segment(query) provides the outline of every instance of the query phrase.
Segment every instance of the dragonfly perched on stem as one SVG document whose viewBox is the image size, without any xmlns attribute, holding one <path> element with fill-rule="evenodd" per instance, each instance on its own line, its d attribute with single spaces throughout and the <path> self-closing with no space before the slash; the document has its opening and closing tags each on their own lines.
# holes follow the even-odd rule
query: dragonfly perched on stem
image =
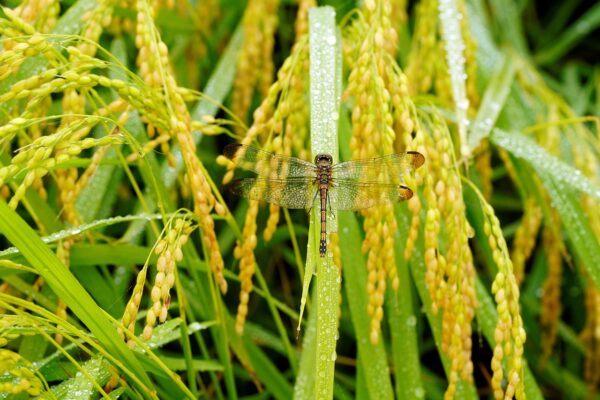
<svg viewBox="0 0 600 400">
<path fill-rule="evenodd" d="M 321 233 L 319 251 L 321 257 L 325 256 L 327 248 L 327 240 L 326 213 L 327 209 L 350 210 L 358 210 L 380 205 L 394 203 L 410 199 L 414 192 L 408 187 L 402 184 L 405 176 L 420 167 L 426 161 L 420 152 L 411 151 L 374 158 L 355 160 L 334 164 L 332 156 L 328 154 L 318 154 L 313 163 L 296 158 L 265 151 L 253 146 L 238 144 L 231 144 L 225 147 L 223 154 L 232 161 L 236 167 L 257 173 L 257 177 L 237 179 L 229 187 L 233 193 L 250 199 L 263 201 L 291 209 L 300 209 L 311 210 L 318 195 L 320 200 Z"/>
</svg>

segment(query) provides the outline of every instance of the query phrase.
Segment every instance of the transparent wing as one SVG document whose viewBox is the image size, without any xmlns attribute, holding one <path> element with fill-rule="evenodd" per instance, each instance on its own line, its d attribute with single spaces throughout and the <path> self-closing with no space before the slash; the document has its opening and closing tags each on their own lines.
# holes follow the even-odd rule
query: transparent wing
<svg viewBox="0 0 600 400">
<path fill-rule="evenodd" d="M 233 161 L 236 167 L 257 173 L 258 175 L 275 178 L 300 177 L 310 177 L 314 179 L 317 173 L 317 169 L 314 164 L 300 159 L 277 154 L 262 150 L 257 147 L 239 144 L 231 144 L 226 146 L 223 152 L 225 156 Z"/>
<path fill-rule="evenodd" d="M 235 194 L 254 200 L 263 201 L 292 209 L 310 209 L 315 198 L 317 187 L 315 179 L 296 177 L 285 179 L 273 179 L 261 177 L 253 178 L 238 179 L 229 186 L 231 191 Z"/>
<path fill-rule="evenodd" d="M 409 188 L 405 186 L 396 184 L 369 183 L 343 179 L 335 179 L 332 186 L 329 191 L 330 202 L 334 208 L 341 210 L 358 210 L 386 204 L 390 204 L 410 199 L 413 195 L 413 191 Z"/>
<path fill-rule="evenodd" d="M 349 161 L 334 165 L 332 169 L 334 178 L 347 180 L 352 179 L 363 182 L 401 183 L 404 176 L 422 166 L 425 160 L 421 153 L 409 151 L 411 152 L 393 154 L 376 158 Z"/>
</svg>

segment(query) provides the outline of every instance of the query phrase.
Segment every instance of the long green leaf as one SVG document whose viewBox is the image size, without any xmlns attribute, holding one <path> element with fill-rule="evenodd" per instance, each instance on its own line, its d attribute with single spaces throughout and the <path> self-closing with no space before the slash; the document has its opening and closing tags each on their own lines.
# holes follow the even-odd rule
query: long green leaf
<svg viewBox="0 0 600 400">
<path fill-rule="evenodd" d="M 505 56 L 503 62 L 499 65 L 494 74 L 489 81 L 476 117 L 473 122 L 468 141 L 471 151 L 477 147 L 481 141 L 489 135 L 501 111 L 508 96 L 514 78 L 515 70 L 510 57 Z"/>
<path fill-rule="evenodd" d="M 555 157 L 538 145 L 531 139 L 517 132 L 506 132 L 496 128 L 493 132 L 491 138 L 494 143 L 510 152 L 515 156 L 528 162 L 534 169 L 540 173 L 551 175 L 555 181 L 565 184 L 573 190 L 578 190 L 584 192 L 600 201 L 600 188 L 594 183 L 584 176 L 580 171 Z"/>
<path fill-rule="evenodd" d="M 292 396 L 293 390 L 291 386 L 278 369 L 276 365 L 271 362 L 266 354 L 255 345 L 248 345 L 248 341 L 246 341 L 246 348 L 253 364 L 254 371 L 261 382 L 263 382 L 268 389 L 270 394 L 275 398 L 279 400 L 289 400 Z"/>
<path fill-rule="evenodd" d="M 494 17 L 493 21 L 497 23 L 497 30 L 503 44 L 509 44 L 518 51 L 523 54 L 527 54 L 527 45 L 523 31 L 523 27 L 521 21 L 521 17 L 517 3 L 510 0 L 490 0 L 490 4 L 492 8 Z"/>
<path fill-rule="evenodd" d="M 341 87 L 341 55 L 340 40 L 336 31 L 335 10 L 331 7 L 310 8 L 309 15 L 310 79 L 310 104 L 311 148 L 313 157 L 320 153 L 331 154 L 335 163 L 338 159 L 337 126 L 340 105 Z M 316 307 L 311 311 L 317 313 L 316 341 L 316 387 L 316 396 L 321 399 L 331 399 L 333 395 L 337 337 L 339 300 L 341 283 L 340 266 L 334 265 L 330 248 L 325 257 L 313 255 L 318 247 L 310 246 L 313 251 L 307 258 L 307 263 L 317 262 Z M 330 232 L 337 232 L 337 220 L 335 210 L 327 213 L 327 226 Z M 313 212 L 310 228 L 314 234 L 319 223 L 319 212 Z M 320 203 L 316 203 L 312 210 L 321 211 Z M 306 272 L 310 270 L 307 264 Z"/>
<path fill-rule="evenodd" d="M 80 233 L 107 226 L 119 223 L 130 221 L 144 220 L 145 221 L 156 219 L 162 219 L 162 216 L 157 214 L 138 214 L 140 215 L 117 216 L 96 221 L 78 226 L 73 228 L 65 229 L 40 239 L 45 243 L 54 243 L 60 240 L 79 235 Z M 20 251 L 18 247 L 11 247 L 0 252 L 0 257 L 10 256 L 16 254 Z"/>
<path fill-rule="evenodd" d="M 482 0 L 474 0 L 466 2 L 466 6 L 469 22 L 470 34 L 477 38 L 476 60 L 478 68 L 478 77 L 485 82 L 489 80 L 496 70 L 497 66 L 502 63 L 504 55 L 499 49 L 496 43 L 494 36 L 490 30 L 490 22 L 488 18 L 488 4 Z"/>
<path fill-rule="evenodd" d="M 589 221 L 581 206 L 581 192 L 585 193 L 596 198 L 600 198 L 600 189 L 584 176 L 579 171 L 551 155 L 530 139 L 517 133 L 507 133 L 495 128 L 492 138 L 494 142 L 509 151 L 515 156 L 528 162 L 541 179 L 552 201 L 552 206 L 557 209 L 561 218 L 562 225 L 567 234 L 571 246 L 596 286 L 600 288 L 600 245 L 590 226 Z M 547 208 L 540 195 L 535 192 L 535 185 L 525 185 L 539 200 L 543 208 Z M 516 164 L 517 171 L 521 171 L 518 164 Z M 520 175 L 524 180 L 529 177 Z"/>
<path fill-rule="evenodd" d="M 535 56 L 535 60 L 539 63 L 544 65 L 552 63 L 572 49 L 578 43 L 582 40 L 588 37 L 589 33 L 593 31 L 600 26 L 600 3 L 597 3 L 589 9 L 576 21 L 568 28 L 562 32 L 557 40 L 553 41 L 550 47 L 542 50 Z"/>
<path fill-rule="evenodd" d="M 100 211 L 104 211 L 105 216 L 109 215 L 110 211 L 116 200 L 118 184 L 121 180 L 123 175 L 122 169 L 111 163 L 107 165 L 100 165 L 91 177 L 88 183 L 83 189 L 79 195 L 76 202 L 77 211 L 79 215 L 84 222 L 88 222 L 98 217 L 102 218 Z M 127 66 L 127 56 L 126 45 L 123 38 L 116 38 L 111 44 L 110 53 L 118 60 L 121 65 Z M 132 112 L 129 117 L 125 125 L 125 129 L 138 139 L 141 139 L 142 125 L 137 112 Z M 113 64 L 109 70 L 109 76 L 113 79 L 120 79 L 124 81 L 128 81 L 127 72 Z M 115 149 L 111 148 L 104 156 L 103 161 L 118 161 L 118 157 Z M 113 90 L 111 94 L 114 100 L 116 97 L 116 92 Z"/>
<path fill-rule="evenodd" d="M 0 230 L 21 252 L 30 263 L 46 281 L 53 290 L 91 331 L 107 350 L 123 363 L 124 371 L 130 371 L 145 386 L 144 391 L 152 387 L 152 383 L 142 367 L 117 333 L 111 322 L 106 318 L 104 313 L 74 277 L 41 240 L 37 233 L 14 211 L 8 207 L 4 200 L 0 200 Z"/>
<path fill-rule="evenodd" d="M 107 382 L 111 375 L 110 366 L 106 361 L 99 357 L 95 357 L 84 363 L 81 366 L 84 372 L 78 371 L 76 375 L 51 389 L 54 396 L 61 399 L 68 400 L 83 400 L 96 398 L 98 391 L 97 389 L 101 387 Z"/>
<path fill-rule="evenodd" d="M 419 339 L 417 333 L 417 316 L 420 312 L 416 305 L 413 283 L 408 264 L 404 258 L 405 236 L 400 236 L 396 241 L 395 253 L 398 277 L 400 281 L 400 287 L 396 293 L 389 288 L 386 301 L 387 307 L 387 314 L 390 326 L 392 350 L 392 354 L 394 365 L 396 385 L 396 399 L 405 399 L 424 398 L 425 391 L 421 377 L 421 368 L 419 348 Z M 406 203 L 397 208 L 406 208 Z"/>
<path fill-rule="evenodd" d="M 580 194 L 573 190 L 569 185 L 550 173 L 546 172 L 540 172 L 541 179 L 552 200 L 552 204 L 558 211 L 560 215 L 562 224 L 568 236 L 570 245 L 574 250 L 583 267 L 585 267 L 590 277 L 598 289 L 600 286 L 600 244 L 597 239 L 586 215 L 581 206 Z"/>
<path fill-rule="evenodd" d="M 214 116 L 217 112 L 221 104 L 230 90 L 235 76 L 236 60 L 240 49 L 243 43 L 243 29 L 242 24 L 239 24 L 232 37 L 227 47 L 214 70 L 203 91 L 203 97 L 196 105 L 191 114 L 194 120 L 198 120 L 207 115 Z"/>
<path fill-rule="evenodd" d="M 370 399 L 394 399 L 386 353 L 382 340 L 375 346 L 370 341 L 370 335 L 371 319 L 367 311 L 368 298 L 366 285 L 367 279 L 366 265 L 364 257 L 361 251 L 361 241 L 359 225 L 354 214 L 346 212 L 339 212 L 340 232 L 340 242 L 345 244 L 342 256 L 344 287 L 354 329 L 356 333 L 356 340 L 358 348 L 358 363 L 363 370 L 365 385 Z M 400 336 L 401 332 L 393 331 L 391 336 Z"/>
<path fill-rule="evenodd" d="M 315 384 L 316 378 L 315 373 L 316 357 L 316 353 L 314 350 L 316 347 L 316 313 L 312 312 L 308 315 L 308 319 L 304 331 L 303 350 L 294 387 L 294 394 L 293 398 L 296 400 L 310 399 L 315 398 Z"/>
</svg>

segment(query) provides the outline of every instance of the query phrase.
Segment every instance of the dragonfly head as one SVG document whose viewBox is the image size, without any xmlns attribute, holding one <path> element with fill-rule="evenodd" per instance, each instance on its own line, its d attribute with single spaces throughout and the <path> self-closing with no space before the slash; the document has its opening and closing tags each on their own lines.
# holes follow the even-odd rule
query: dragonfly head
<svg viewBox="0 0 600 400">
<path fill-rule="evenodd" d="M 331 155 L 327 154 L 317 154 L 315 158 L 315 164 L 318 166 L 328 166 L 332 165 L 333 160 Z"/>
</svg>

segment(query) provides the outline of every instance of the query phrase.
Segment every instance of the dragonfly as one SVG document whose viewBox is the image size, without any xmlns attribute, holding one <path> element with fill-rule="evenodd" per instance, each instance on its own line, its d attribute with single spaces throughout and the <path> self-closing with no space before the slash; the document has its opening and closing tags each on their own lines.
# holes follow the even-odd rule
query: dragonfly
<svg viewBox="0 0 600 400">
<path fill-rule="evenodd" d="M 331 209 L 356 211 L 386 204 L 391 204 L 410 199 L 413 195 L 413 191 L 403 184 L 405 176 L 424 164 L 425 158 L 421 153 L 414 151 L 386 155 L 381 157 L 348 161 L 334 164 L 331 154 L 317 154 L 313 163 L 297 158 L 266 151 L 254 146 L 239 144 L 229 144 L 224 149 L 223 154 L 232 161 L 235 167 L 256 173 L 255 177 L 237 179 L 230 184 L 229 189 L 235 194 L 253 200 L 263 201 L 290 209 L 304 209 L 310 212 L 318 195 L 320 202 L 320 216 L 321 230 L 319 250 L 321 258 L 327 254 L 327 209 Z"/>
</svg>

